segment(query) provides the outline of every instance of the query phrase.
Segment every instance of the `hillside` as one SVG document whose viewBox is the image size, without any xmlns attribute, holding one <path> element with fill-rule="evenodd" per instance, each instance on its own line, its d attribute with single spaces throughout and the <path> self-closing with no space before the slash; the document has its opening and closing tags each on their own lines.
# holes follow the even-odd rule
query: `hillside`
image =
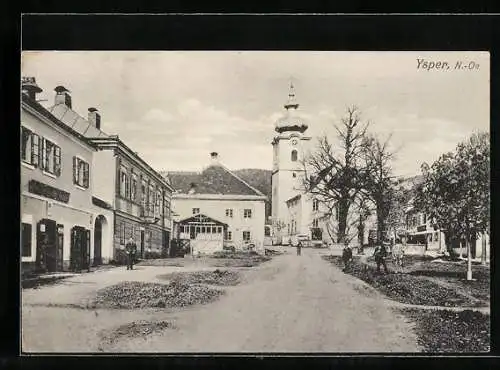
<svg viewBox="0 0 500 370">
<path fill-rule="evenodd" d="M 266 202 L 266 218 L 271 215 L 271 199 L 272 195 L 271 176 L 272 172 L 271 170 L 257 169 L 242 169 L 233 171 L 236 175 L 240 177 L 246 182 L 253 187 L 257 189 L 261 192 L 268 197 L 268 202 Z"/>
</svg>

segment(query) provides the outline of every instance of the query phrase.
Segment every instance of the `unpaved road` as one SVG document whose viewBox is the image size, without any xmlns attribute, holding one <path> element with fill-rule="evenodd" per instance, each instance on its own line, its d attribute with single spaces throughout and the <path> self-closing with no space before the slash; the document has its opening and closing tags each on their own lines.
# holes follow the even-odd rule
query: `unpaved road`
<svg viewBox="0 0 500 370">
<path fill-rule="evenodd" d="M 178 268 L 144 267 L 133 275 L 130 271 L 114 270 L 79 276 L 80 283 L 73 286 L 73 293 L 63 294 L 61 290 L 70 291 L 68 284 L 44 288 L 37 291 L 23 291 L 23 351 L 65 351 L 90 352 L 94 351 L 117 352 L 419 352 L 415 335 L 412 330 L 413 325 L 389 308 L 390 303 L 361 283 L 320 258 L 324 251 L 304 249 L 301 257 L 292 253 L 276 257 L 271 261 L 250 269 L 244 269 L 244 281 L 238 286 L 225 288 L 227 293 L 218 302 L 181 310 L 135 310 L 131 311 L 111 310 L 90 310 L 62 307 L 43 307 L 43 301 L 54 301 L 51 296 L 62 302 L 76 301 L 81 302 L 90 292 L 121 279 L 130 280 L 152 280 L 157 275 L 166 272 L 183 270 Z M 103 331 L 134 320 L 169 320 L 175 324 L 175 328 L 137 338 L 117 337 L 113 343 L 103 343 L 101 339 Z M 101 284 L 95 281 L 99 273 Z M 86 285 L 84 279 L 94 281 Z"/>
</svg>

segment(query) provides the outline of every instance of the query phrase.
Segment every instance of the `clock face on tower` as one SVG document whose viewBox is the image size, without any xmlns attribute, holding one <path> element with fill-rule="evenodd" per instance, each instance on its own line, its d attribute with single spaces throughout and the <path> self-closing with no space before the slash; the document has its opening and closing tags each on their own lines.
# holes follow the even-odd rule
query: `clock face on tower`
<svg viewBox="0 0 500 370">
<path fill-rule="evenodd" d="M 297 144 L 297 140 L 295 139 L 294 139 L 291 141 L 292 145 L 296 145 Z"/>
</svg>

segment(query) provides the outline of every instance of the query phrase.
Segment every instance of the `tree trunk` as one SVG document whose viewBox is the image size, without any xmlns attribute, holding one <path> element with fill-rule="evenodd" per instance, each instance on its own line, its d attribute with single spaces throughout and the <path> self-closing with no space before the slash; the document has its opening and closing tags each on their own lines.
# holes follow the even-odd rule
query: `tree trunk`
<svg viewBox="0 0 500 370">
<path fill-rule="evenodd" d="M 347 200 L 340 200 L 339 203 L 338 209 L 339 213 L 338 218 L 338 243 L 343 244 L 346 242 L 346 238 L 347 220 L 349 206 L 348 205 Z"/>
<path fill-rule="evenodd" d="M 486 245 L 486 234 L 484 231 L 482 234 L 482 250 L 481 259 L 481 263 L 484 267 L 485 264 L 486 266 L 487 243 Z"/>
<path fill-rule="evenodd" d="M 450 256 L 454 256 L 453 245 L 451 238 L 451 233 L 447 232 L 443 232 L 444 236 L 444 241 L 446 249 Z"/>
<path fill-rule="evenodd" d="M 477 239 L 476 234 L 474 234 L 470 237 L 471 255 L 472 259 L 475 259 L 476 257 L 476 241 Z"/>
<path fill-rule="evenodd" d="M 471 281 L 472 279 L 472 262 L 471 247 L 471 243 L 470 238 L 467 238 L 467 242 L 466 240 L 467 246 L 467 281 Z"/>
<path fill-rule="evenodd" d="M 377 207 L 377 239 L 378 244 L 381 244 L 383 240 L 383 234 L 385 227 L 385 220 L 384 216 L 380 207 Z"/>
</svg>

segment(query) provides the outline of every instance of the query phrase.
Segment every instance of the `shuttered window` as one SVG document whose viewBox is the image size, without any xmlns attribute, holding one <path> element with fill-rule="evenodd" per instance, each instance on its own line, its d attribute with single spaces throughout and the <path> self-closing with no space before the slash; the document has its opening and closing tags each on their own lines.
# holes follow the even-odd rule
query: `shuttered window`
<svg viewBox="0 0 500 370">
<path fill-rule="evenodd" d="M 89 188 L 89 175 L 90 177 L 89 168 L 89 164 L 83 160 L 75 156 L 73 158 L 73 180 L 74 184 L 84 188 Z"/>
</svg>

